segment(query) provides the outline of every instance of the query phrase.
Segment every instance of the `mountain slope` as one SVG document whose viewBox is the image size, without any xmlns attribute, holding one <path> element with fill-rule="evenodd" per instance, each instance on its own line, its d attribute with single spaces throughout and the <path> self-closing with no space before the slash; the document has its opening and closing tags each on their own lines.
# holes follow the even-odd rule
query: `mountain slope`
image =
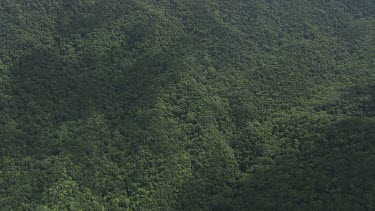
<svg viewBox="0 0 375 211">
<path fill-rule="evenodd" d="M 293 210 L 341 209 L 346 210 L 374 210 L 375 186 L 374 182 L 375 100 L 375 54 L 375 5 L 370 0 L 361 2 L 345 1 L 222 1 L 208 0 L 202 1 L 156 0 L 138 1 L 94 0 L 90 1 L 44 0 L 33 3 L 16 0 L 9 0 L 0 2 L 0 67 L 1 71 L 0 96 L 0 207 L 4 209 L 48 209 L 209 210 L 247 210 L 270 209 Z"/>
</svg>

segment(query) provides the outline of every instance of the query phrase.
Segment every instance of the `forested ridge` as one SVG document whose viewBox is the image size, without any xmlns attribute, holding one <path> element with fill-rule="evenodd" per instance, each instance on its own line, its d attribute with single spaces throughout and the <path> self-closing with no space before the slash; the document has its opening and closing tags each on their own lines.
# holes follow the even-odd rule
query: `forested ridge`
<svg viewBox="0 0 375 211">
<path fill-rule="evenodd" d="M 191 0 L 43 0 L 37 1 L 15 0 L 0 0 L 0 210 L 375 210 L 375 2 L 371 0 Z"/>
</svg>

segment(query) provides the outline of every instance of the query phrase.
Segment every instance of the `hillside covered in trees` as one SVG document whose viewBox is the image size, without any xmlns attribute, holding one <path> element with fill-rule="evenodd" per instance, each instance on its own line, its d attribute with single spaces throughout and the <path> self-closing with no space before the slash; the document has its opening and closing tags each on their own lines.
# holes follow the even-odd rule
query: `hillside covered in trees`
<svg viewBox="0 0 375 211">
<path fill-rule="evenodd" d="M 375 0 L 370 0 L 91 0 L 0 0 L 0 210 L 320 210 L 375 210 Z"/>
</svg>

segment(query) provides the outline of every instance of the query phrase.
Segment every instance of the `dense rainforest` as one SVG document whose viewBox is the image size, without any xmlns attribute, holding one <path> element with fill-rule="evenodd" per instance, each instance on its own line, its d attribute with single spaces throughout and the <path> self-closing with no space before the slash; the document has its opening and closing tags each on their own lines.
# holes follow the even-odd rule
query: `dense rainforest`
<svg viewBox="0 0 375 211">
<path fill-rule="evenodd" d="M 375 0 L 140 0 L 0 0 L 0 210 L 375 210 Z"/>
</svg>

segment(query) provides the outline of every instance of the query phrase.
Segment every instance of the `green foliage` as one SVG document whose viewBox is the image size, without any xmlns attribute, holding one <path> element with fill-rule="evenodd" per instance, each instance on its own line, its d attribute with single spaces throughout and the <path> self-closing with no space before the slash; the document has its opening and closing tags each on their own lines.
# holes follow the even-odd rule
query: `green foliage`
<svg viewBox="0 0 375 211">
<path fill-rule="evenodd" d="M 359 210 L 375 210 L 374 144 L 375 136 L 375 3 L 371 1 L 276 1 L 156 0 L 134 1 L 102 0 L 80 1 L 67 0 L 30 2 L 15 0 L 0 1 L 0 210 Z"/>
</svg>

